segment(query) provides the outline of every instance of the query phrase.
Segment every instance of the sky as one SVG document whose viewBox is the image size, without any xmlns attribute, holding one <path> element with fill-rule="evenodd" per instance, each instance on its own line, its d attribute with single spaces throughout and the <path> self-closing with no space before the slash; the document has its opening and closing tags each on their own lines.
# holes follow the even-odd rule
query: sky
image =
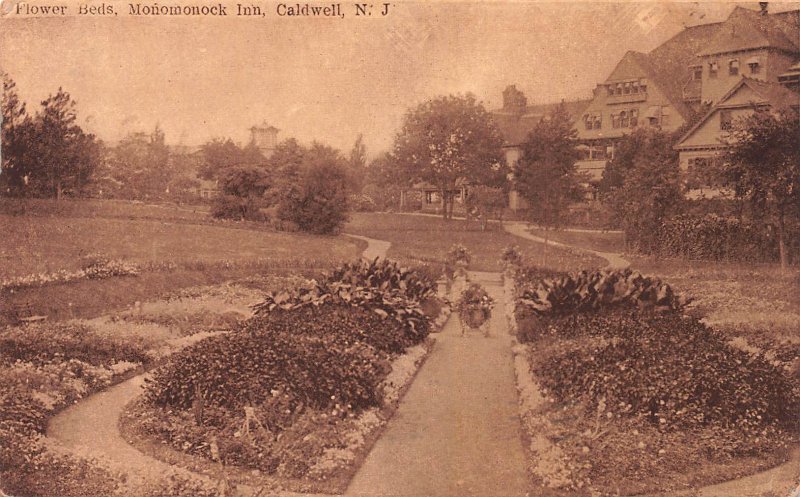
<svg viewBox="0 0 800 497">
<path fill-rule="evenodd" d="M 605 79 L 627 50 L 649 51 L 688 25 L 723 20 L 735 5 L 730 3 L 616 3 L 462 2 L 393 2 L 388 16 L 354 17 L 351 3 L 344 3 L 345 19 L 280 18 L 274 14 L 277 3 L 259 3 L 268 14 L 263 18 L 180 18 L 132 17 L 0 18 L 0 68 L 11 75 L 30 110 L 61 86 L 76 100 L 80 125 L 111 144 L 131 132 L 151 130 L 158 123 L 170 144 L 195 146 L 215 137 L 229 137 L 242 144 L 249 140 L 249 127 L 266 121 L 280 130 L 279 139 L 294 137 L 305 143 L 315 140 L 349 151 L 358 135 L 363 134 L 370 157 L 389 149 L 406 110 L 437 95 L 471 92 L 490 109 L 502 106 L 502 89 L 513 83 L 526 95 L 530 104 L 590 97 L 593 88 Z M 771 11 L 786 10 L 792 6 L 771 4 Z M 115 1 L 120 10 L 128 3 Z"/>
</svg>

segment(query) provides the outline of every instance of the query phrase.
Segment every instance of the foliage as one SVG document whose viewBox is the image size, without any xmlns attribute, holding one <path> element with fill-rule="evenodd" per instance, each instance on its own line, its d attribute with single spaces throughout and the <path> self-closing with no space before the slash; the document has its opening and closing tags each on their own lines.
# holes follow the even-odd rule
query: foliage
<svg viewBox="0 0 800 497">
<path fill-rule="evenodd" d="M 750 203 L 769 215 L 777 225 L 778 240 L 781 265 L 785 268 L 789 262 L 786 247 L 786 217 L 800 215 L 800 151 L 797 144 L 800 133 L 800 118 L 796 110 L 783 110 L 777 114 L 766 110 L 756 110 L 753 114 L 736 122 L 727 139 L 728 148 L 723 167 L 724 182 L 733 188 L 737 196 L 748 199 Z"/>
<path fill-rule="evenodd" d="M 206 404 L 234 409 L 250 405 L 260 405 L 268 401 L 274 391 L 290 395 L 292 411 L 306 405 L 315 409 L 324 409 L 338 402 L 361 408 L 380 405 L 381 395 L 378 385 L 387 372 L 380 356 L 374 348 L 346 336 L 346 330 L 318 335 L 297 332 L 296 327 L 299 323 L 293 323 L 292 329 L 268 325 L 242 332 L 208 338 L 173 355 L 168 364 L 156 371 L 147 389 L 147 398 L 156 405 L 171 406 L 188 409 L 201 397 Z M 334 313 L 326 324 L 334 329 L 349 324 L 337 321 Z"/>
<path fill-rule="evenodd" d="M 505 268 L 510 269 L 520 268 L 523 263 L 523 256 L 518 245 L 510 245 L 503 248 L 501 255 L 501 262 Z"/>
<path fill-rule="evenodd" d="M 670 286 L 656 278 L 648 277 L 627 269 L 620 271 L 584 271 L 551 279 L 544 279 L 537 285 L 524 289 L 516 302 L 520 313 L 530 313 L 539 316 L 556 316 L 611 308 L 632 306 L 656 310 L 680 310 L 686 303 L 675 294 Z"/>
<path fill-rule="evenodd" d="M 350 191 L 356 194 L 362 192 L 364 185 L 364 180 L 367 166 L 366 157 L 366 147 L 363 141 L 363 135 L 359 134 L 351 150 L 347 161 L 348 179 L 348 183 L 350 187 Z"/>
<path fill-rule="evenodd" d="M 502 220 L 503 211 L 507 206 L 507 194 L 502 188 L 486 186 L 487 185 L 478 185 L 469 189 L 466 200 L 467 206 L 471 214 L 480 218 L 482 229 L 485 229 L 486 222 L 488 217 L 492 217 Z"/>
<path fill-rule="evenodd" d="M 239 165 L 254 166 L 261 165 L 265 160 L 256 147 L 247 147 L 243 149 L 238 146 L 229 138 L 216 138 L 200 146 L 203 158 L 203 162 L 200 167 L 199 176 L 206 180 L 219 179 L 230 167 Z"/>
<path fill-rule="evenodd" d="M 502 140 L 489 114 L 472 94 L 461 96 L 448 96 L 431 99 L 408 111 L 404 117 L 402 128 L 395 138 L 391 159 L 403 173 L 407 182 L 424 181 L 435 185 L 444 196 L 446 207 L 443 211 L 444 218 L 451 217 L 454 199 L 453 192 L 457 186 L 464 182 L 474 185 L 483 184 L 490 185 L 501 184 L 505 179 L 505 165 L 501 152 Z"/>
<path fill-rule="evenodd" d="M 346 162 L 340 152 L 330 147 L 315 143 L 310 149 L 302 153 L 302 161 L 300 171 L 291 173 L 297 175 L 295 182 L 287 184 L 287 191 L 283 192 L 278 205 L 278 215 L 282 220 L 294 222 L 301 230 L 321 234 L 330 234 L 338 232 L 348 218 L 347 185 L 347 177 Z"/>
<path fill-rule="evenodd" d="M 360 194 L 353 194 L 348 197 L 348 203 L 351 207 L 353 211 L 358 212 L 374 212 L 379 209 L 377 209 L 377 205 L 374 200 L 372 196 L 362 193 Z"/>
<path fill-rule="evenodd" d="M 104 260 L 85 265 L 82 269 L 75 271 L 60 270 L 54 273 L 42 273 L 0 280 L 0 291 L 16 290 L 27 288 L 78 281 L 86 279 L 100 279 L 118 276 L 135 276 L 139 274 L 139 269 L 136 265 L 119 260 Z"/>
<path fill-rule="evenodd" d="M 29 325 L 17 328 L 8 328 L 0 333 L 0 366 L 9 365 L 18 360 L 40 364 L 57 359 L 62 360 L 66 358 L 85 362 L 94 365 L 107 365 L 120 360 L 135 362 L 147 362 L 148 354 L 142 345 L 128 340 L 98 334 L 86 326 L 64 323 Z"/>
<path fill-rule="evenodd" d="M 778 238 L 761 225 L 733 217 L 725 217 L 710 213 L 702 216 L 684 214 L 676 216 L 663 222 L 658 233 L 659 246 L 658 253 L 665 256 L 680 256 L 696 260 L 759 262 L 770 262 L 779 260 Z M 791 253 L 791 249 L 797 250 L 797 246 L 787 248 Z"/>
<path fill-rule="evenodd" d="M 288 310 L 309 306 L 317 307 L 326 303 L 341 303 L 367 309 L 383 317 L 390 317 L 403 325 L 407 335 L 415 337 L 414 344 L 428 335 L 429 322 L 420 305 L 422 301 L 435 295 L 435 282 L 421 277 L 415 271 L 401 268 L 397 263 L 376 259 L 370 263 L 361 260 L 352 264 L 346 264 L 320 281 L 313 281 L 308 285 L 296 289 L 290 292 L 269 293 L 264 301 L 254 306 L 256 315 L 269 313 L 277 309 Z"/>
<path fill-rule="evenodd" d="M 67 92 L 60 88 L 56 94 L 41 102 L 42 109 L 31 119 L 25 117 L 24 108 L 16 96 L 13 82 L 4 77 L 3 115 L 11 118 L 8 125 L 4 124 L 3 129 L 10 142 L 8 150 L 4 144 L 4 153 L 10 153 L 8 158 L 4 158 L 3 170 L 4 182 L 10 193 L 20 196 L 40 196 L 60 198 L 65 191 L 79 195 L 89 182 L 100 160 L 101 154 L 101 145 L 93 135 L 85 133 L 77 123 L 76 105 Z"/>
<path fill-rule="evenodd" d="M 547 227 L 553 227 L 562 225 L 570 204 L 582 199 L 582 182 L 586 181 L 577 170 L 576 162 L 579 156 L 576 146 L 577 131 L 573 128 L 572 119 L 562 103 L 545 119 L 540 120 L 529 134 L 522 148 L 522 154 L 514 169 L 515 187 L 530 206 L 530 215 L 533 221 Z"/>
<path fill-rule="evenodd" d="M 576 350 L 566 350 L 539 365 L 535 370 L 545 388 L 559 399 L 583 400 L 590 412 L 599 409 L 616 417 L 640 417 L 665 430 L 697 428 L 711 424 L 726 428 L 734 428 L 753 435 L 766 434 L 766 430 L 796 428 L 797 391 L 784 373 L 762 357 L 749 355 L 728 345 L 723 337 L 696 320 L 673 313 L 642 318 L 639 313 L 620 312 L 574 316 L 549 322 L 548 330 L 558 336 L 596 336 L 607 338 Z"/>
<path fill-rule="evenodd" d="M 626 239 L 630 249 L 644 253 L 651 253 L 657 251 L 658 247 L 657 239 L 654 235 L 664 220 L 679 212 L 683 204 L 677 152 L 673 148 L 675 141 L 675 135 L 665 133 L 655 129 L 640 128 L 629 135 L 625 135 L 615 147 L 615 155 L 604 171 L 600 187 L 603 202 L 611 207 L 616 221 L 626 233 Z"/>
<path fill-rule="evenodd" d="M 468 248 L 461 244 L 455 244 L 451 246 L 446 255 L 446 262 L 451 265 L 455 266 L 460 264 L 465 266 L 469 265 L 472 259 L 472 255 Z"/>
<path fill-rule="evenodd" d="M 462 316 L 465 316 L 474 310 L 490 311 L 494 307 L 495 301 L 479 283 L 472 283 L 463 291 L 455 305 L 455 307 Z"/>
<path fill-rule="evenodd" d="M 12 191 L 20 191 L 24 185 L 25 167 L 25 156 L 26 148 L 24 132 L 30 129 L 30 118 L 27 113 L 25 103 L 20 100 L 16 88 L 16 84 L 7 73 L 0 71 L 3 87 L 2 100 L 0 107 L 2 111 L 2 127 L 0 137 L 0 156 L 2 160 L 0 164 L 0 186 L 3 190 Z"/>
</svg>

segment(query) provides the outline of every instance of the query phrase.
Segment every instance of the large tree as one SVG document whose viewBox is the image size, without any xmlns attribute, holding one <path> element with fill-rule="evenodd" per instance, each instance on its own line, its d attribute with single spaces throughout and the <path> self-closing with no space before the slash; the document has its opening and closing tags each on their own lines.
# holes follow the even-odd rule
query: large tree
<svg viewBox="0 0 800 497">
<path fill-rule="evenodd" d="M 348 166 L 349 182 L 353 193 L 359 193 L 363 190 L 365 183 L 365 177 L 367 166 L 366 151 L 366 147 L 363 141 L 363 135 L 359 134 L 350 152 L 348 160 Z"/>
<path fill-rule="evenodd" d="M 25 133 L 30 131 L 31 121 L 26 111 L 25 103 L 20 100 L 17 93 L 15 83 L 7 73 L 0 73 L 3 87 L 2 100 L 2 130 L 0 136 L 0 156 L 3 160 L 0 164 L 0 184 L 4 190 L 13 193 L 19 193 L 24 185 L 24 178 L 27 173 L 24 169 L 26 164 L 24 159 L 25 149 Z"/>
<path fill-rule="evenodd" d="M 443 96 L 426 101 L 408 112 L 404 117 L 402 128 L 395 138 L 393 156 L 409 182 L 424 181 L 437 187 L 443 199 L 443 215 L 445 219 L 452 217 L 454 194 L 457 188 L 463 184 L 485 184 L 496 185 L 505 179 L 504 163 L 501 148 L 503 142 L 489 114 L 472 94 L 462 96 Z"/>
<path fill-rule="evenodd" d="M 25 165 L 28 194 L 33 194 L 60 198 L 65 190 L 69 190 L 74 194 L 79 194 L 89 182 L 102 156 L 102 146 L 92 134 L 86 134 L 77 123 L 76 104 L 65 90 L 59 88 L 58 92 L 42 102 L 42 109 L 33 120 L 30 132 L 25 141 L 25 146 L 28 151 L 24 161 Z"/>
<path fill-rule="evenodd" d="M 247 162 L 249 154 L 247 154 L 229 138 L 215 138 L 200 146 L 204 161 L 199 172 L 199 176 L 208 180 L 219 179 L 227 168 Z"/>
<path fill-rule="evenodd" d="M 547 228 L 559 227 L 564 221 L 572 203 L 581 200 L 583 192 L 582 183 L 587 180 L 577 170 L 576 162 L 579 157 L 576 140 L 577 133 L 573 127 L 571 119 L 562 103 L 552 111 L 534 127 L 523 144 L 521 157 L 517 162 L 514 172 L 515 186 L 519 193 L 529 204 L 529 215 L 532 221 Z"/>
<path fill-rule="evenodd" d="M 683 197 L 677 152 L 674 150 L 675 136 L 656 129 L 641 128 L 624 137 L 616 144 L 614 157 L 604 172 L 601 187 L 602 200 L 612 209 L 617 222 L 624 230 L 628 247 L 633 250 L 649 253 L 657 248 L 657 235 L 663 222 L 682 208 Z"/>
<path fill-rule="evenodd" d="M 723 161 L 723 179 L 727 185 L 733 188 L 737 196 L 749 200 L 755 208 L 763 213 L 765 222 L 774 222 L 777 229 L 781 267 L 785 268 L 788 264 L 788 256 L 786 248 L 786 221 L 788 216 L 796 216 L 800 211 L 800 119 L 796 110 L 787 109 L 776 113 L 763 109 L 758 109 L 751 115 L 736 121 L 727 139 L 728 150 Z"/>
</svg>

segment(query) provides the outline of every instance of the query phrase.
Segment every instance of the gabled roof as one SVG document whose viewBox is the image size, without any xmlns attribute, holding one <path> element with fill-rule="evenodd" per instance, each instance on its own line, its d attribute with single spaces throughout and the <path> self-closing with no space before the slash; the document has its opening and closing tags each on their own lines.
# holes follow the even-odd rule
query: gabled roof
<svg viewBox="0 0 800 497">
<path fill-rule="evenodd" d="M 628 51 L 617 65 L 606 82 L 618 79 L 641 77 L 647 77 L 649 85 L 655 85 L 664 95 L 675 109 L 685 120 L 691 116 L 691 110 L 683 100 L 682 90 L 684 82 L 681 74 L 688 74 L 688 69 L 684 68 L 679 72 L 675 71 L 671 72 L 659 67 L 659 60 L 650 55 L 633 51 Z"/>
<path fill-rule="evenodd" d="M 579 100 L 527 106 L 523 109 L 515 112 L 502 109 L 491 111 L 492 117 L 504 141 L 506 146 L 514 146 L 522 144 L 526 139 L 528 135 L 541 120 L 562 103 L 574 122 L 582 114 L 591 101 L 590 99 Z"/>
<path fill-rule="evenodd" d="M 716 105 L 681 137 L 675 148 L 679 148 L 683 142 L 693 135 L 695 131 L 704 125 L 713 114 L 722 108 L 733 108 L 725 103 L 744 86 L 746 86 L 763 99 L 763 102 L 753 102 L 757 104 L 768 104 L 771 108 L 780 109 L 800 106 L 800 93 L 796 93 L 777 83 L 760 81 L 746 77 L 742 77 L 742 79 L 722 97 Z M 742 104 L 735 106 L 741 108 L 749 106 L 751 104 Z"/>
<path fill-rule="evenodd" d="M 763 14 L 746 8 L 736 7 L 705 48 L 698 54 L 703 56 L 747 50 L 766 48 L 772 48 L 792 52 L 798 52 L 798 36 L 794 34 L 790 16 L 778 17 L 774 15 Z"/>
</svg>

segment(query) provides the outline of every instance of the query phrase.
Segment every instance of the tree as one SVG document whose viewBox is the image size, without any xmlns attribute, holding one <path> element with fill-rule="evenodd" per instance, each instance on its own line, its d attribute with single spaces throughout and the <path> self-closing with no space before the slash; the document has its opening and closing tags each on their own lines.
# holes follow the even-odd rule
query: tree
<svg viewBox="0 0 800 497">
<path fill-rule="evenodd" d="M 771 219 L 776 221 L 781 267 L 785 269 L 789 263 L 786 247 L 786 217 L 800 213 L 800 119 L 796 110 L 786 109 L 776 113 L 763 109 L 758 109 L 751 115 L 736 121 L 727 139 L 728 150 L 723 161 L 723 179 L 728 186 L 732 187 L 738 197 L 747 199 L 757 209 L 763 212 L 767 220 Z"/>
<path fill-rule="evenodd" d="M 3 85 L 2 104 L 2 128 L 0 136 L 0 157 L 2 161 L 0 165 L 0 185 L 8 192 L 18 194 L 24 185 L 24 178 L 29 172 L 24 169 L 26 164 L 24 157 L 25 151 L 25 134 L 30 131 L 31 121 L 27 114 L 24 102 L 20 101 L 16 89 L 16 85 L 9 75 L 3 72 L 0 76 Z"/>
<path fill-rule="evenodd" d="M 229 138 L 216 138 L 200 146 L 204 161 L 199 172 L 199 176 L 204 179 L 209 180 L 218 179 L 228 167 L 241 164 L 246 162 L 246 157 L 244 151 L 240 148 Z"/>
<path fill-rule="evenodd" d="M 283 196 L 278 207 L 278 215 L 281 219 L 295 223 L 300 230 L 321 234 L 329 234 L 338 232 L 348 218 L 347 189 L 347 161 L 338 150 L 315 142 L 303 155 L 303 160 L 301 169 L 296 177 L 300 182 L 292 186 L 292 194 Z"/>
<path fill-rule="evenodd" d="M 256 166 L 241 165 L 231 167 L 224 171 L 219 181 L 222 195 L 215 198 L 212 208 L 212 216 L 219 218 L 228 218 L 240 220 L 245 219 L 257 220 L 261 218 L 260 209 L 264 202 L 264 193 L 269 188 L 268 180 L 265 170 Z"/>
<path fill-rule="evenodd" d="M 32 122 L 24 144 L 27 151 L 22 168 L 28 181 L 28 193 L 54 197 L 60 199 L 64 191 L 68 189 L 78 194 L 89 182 L 102 156 L 102 146 L 93 135 L 84 133 L 77 123 L 76 104 L 64 90 L 59 88 L 58 92 L 42 102 L 42 109 Z"/>
<path fill-rule="evenodd" d="M 359 134 L 350 153 L 348 161 L 349 182 L 353 193 L 360 193 L 363 189 L 365 182 L 365 175 L 367 166 L 366 155 L 366 147 L 363 142 L 363 135 Z"/>
<path fill-rule="evenodd" d="M 651 253 L 657 248 L 658 234 L 663 221 L 679 211 L 683 203 L 683 196 L 680 179 L 678 156 L 674 148 L 675 136 L 655 129 L 641 128 L 622 138 L 615 147 L 615 154 L 604 172 L 601 184 L 601 198 L 611 209 L 617 222 L 624 229 L 627 248 L 646 253 Z"/>
<path fill-rule="evenodd" d="M 403 171 L 408 182 L 423 181 L 436 185 L 443 199 L 443 218 L 451 218 L 456 188 L 464 183 L 498 185 L 505 179 L 505 166 L 501 150 L 503 142 L 489 114 L 472 94 L 462 96 L 448 96 L 431 99 L 406 113 L 401 130 L 395 138 L 393 157 L 396 161 L 396 166 Z"/>
<path fill-rule="evenodd" d="M 582 182 L 587 181 L 577 170 L 576 162 L 580 156 L 575 144 L 577 135 L 565 106 L 561 104 L 550 112 L 548 116 L 537 123 L 522 146 L 522 154 L 515 167 L 514 175 L 517 192 L 529 203 L 531 220 L 547 228 L 559 227 L 564 221 L 570 204 L 582 199 L 583 191 Z"/>
<path fill-rule="evenodd" d="M 267 194 L 269 204 L 289 205 L 290 198 L 297 197 L 300 193 L 300 185 L 303 166 L 308 150 L 304 147 L 294 138 L 288 138 L 277 145 L 272 155 L 267 162 L 267 169 L 270 173 L 271 187 Z"/>
</svg>

